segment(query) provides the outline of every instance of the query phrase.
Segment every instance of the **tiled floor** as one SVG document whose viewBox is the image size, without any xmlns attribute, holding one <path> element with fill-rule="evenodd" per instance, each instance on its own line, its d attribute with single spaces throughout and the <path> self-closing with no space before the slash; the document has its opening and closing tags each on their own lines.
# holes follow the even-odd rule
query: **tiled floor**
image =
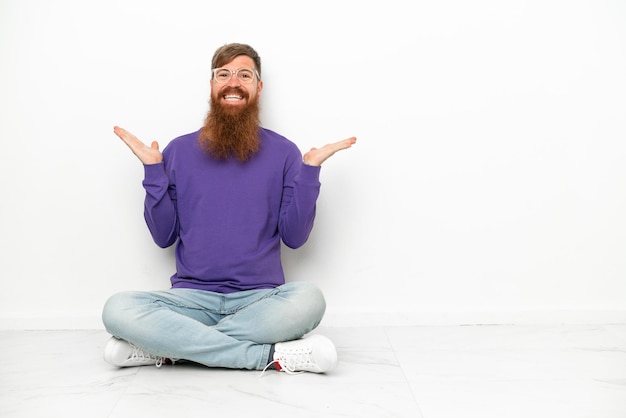
<svg viewBox="0 0 626 418">
<path fill-rule="evenodd" d="M 307 373 L 293 376 L 284 373 L 247 371 L 212 369 L 190 364 L 170 366 L 115 369 L 102 361 L 102 350 L 109 336 L 103 331 L 0 331 L 0 417 L 236 417 L 323 417 L 502 418 L 626 418 L 626 325 L 581 326 L 492 326 L 320 328 L 316 331 L 332 338 L 338 347 L 339 365 L 332 373 L 321 375 Z"/>
</svg>

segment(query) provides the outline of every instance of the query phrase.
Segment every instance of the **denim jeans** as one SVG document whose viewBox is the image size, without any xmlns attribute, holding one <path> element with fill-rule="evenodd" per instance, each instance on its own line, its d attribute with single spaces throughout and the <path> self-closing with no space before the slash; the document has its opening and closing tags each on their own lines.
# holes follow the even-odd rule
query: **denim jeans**
<svg viewBox="0 0 626 418">
<path fill-rule="evenodd" d="M 110 297 L 104 307 L 102 317 L 106 330 L 114 336 L 130 342 L 152 354 L 167 358 L 187 360 L 213 367 L 260 370 L 267 366 L 271 344 L 297 339 L 314 329 L 321 322 L 326 306 L 322 292 L 313 284 L 305 282 L 291 282 L 272 289 L 254 290 L 225 294 L 192 289 L 173 288 L 169 290 L 148 292 L 132 291 L 118 293 Z"/>
</svg>

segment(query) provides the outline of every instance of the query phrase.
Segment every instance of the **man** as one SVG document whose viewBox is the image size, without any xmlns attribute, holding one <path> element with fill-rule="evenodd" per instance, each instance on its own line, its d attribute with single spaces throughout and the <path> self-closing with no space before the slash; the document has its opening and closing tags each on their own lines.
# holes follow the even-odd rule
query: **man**
<svg viewBox="0 0 626 418">
<path fill-rule="evenodd" d="M 104 357 L 107 362 L 119 367 L 161 364 L 170 360 L 187 360 L 213 367 L 259 370 L 274 369 L 289 372 L 327 372 L 337 364 L 336 350 L 329 338 L 316 334 L 302 338 L 320 324 L 326 307 L 323 295 L 315 285 L 305 282 L 286 283 L 280 259 L 281 241 L 291 248 L 298 248 L 306 242 L 312 229 L 320 186 L 319 177 L 321 164 L 336 152 L 350 147 L 357 141 L 354 137 L 309 150 L 303 157 L 294 143 L 272 131 L 259 126 L 259 101 L 263 86 L 260 57 L 250 45 L 234 43 L 217 48 L 212 60 L 210 109 L 201 130 L 173 139 L 161 153 L 155 141 L 149 147 L 123 128 L 115 127 L 113 132 L 123 140 L 144 165 L 145 220 L 156 244 L 164 248 L 176 244 L 176 272 L 171 278 L 171 289 L 164 291 L 117 293 L 106 302 L 102 316 L 105 327 L 112 336 L 105 348 Z"/>
</svg>

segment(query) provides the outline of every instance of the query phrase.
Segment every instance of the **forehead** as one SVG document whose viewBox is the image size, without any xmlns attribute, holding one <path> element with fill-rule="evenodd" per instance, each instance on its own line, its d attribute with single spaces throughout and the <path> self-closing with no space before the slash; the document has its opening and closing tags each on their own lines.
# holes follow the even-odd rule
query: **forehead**
<svg viewBox="0 0 626 418">
<path fill-rule="evenodd" d="M 255 65 L 253 59 L 245 55 L 241 55 L 236 57 L 231 61 L 225 64 L 223 67 L 226 67 L 232 69 L 246 68 L 250 68 L 254 69 Z"/>
</svg>

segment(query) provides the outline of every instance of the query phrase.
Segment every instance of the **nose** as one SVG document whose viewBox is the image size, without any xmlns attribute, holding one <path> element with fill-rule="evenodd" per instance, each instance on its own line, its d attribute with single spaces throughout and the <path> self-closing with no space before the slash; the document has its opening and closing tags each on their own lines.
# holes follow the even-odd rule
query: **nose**
<svg viewBox="0 0 626 418">
<path fill-rule="evenodd" d="M 231 77 L 227 84 L 227 85 L 232 86 L 238 86 L 241 84 L 239 79 L 238 75 L 234 73 Z"/>
</svg>

